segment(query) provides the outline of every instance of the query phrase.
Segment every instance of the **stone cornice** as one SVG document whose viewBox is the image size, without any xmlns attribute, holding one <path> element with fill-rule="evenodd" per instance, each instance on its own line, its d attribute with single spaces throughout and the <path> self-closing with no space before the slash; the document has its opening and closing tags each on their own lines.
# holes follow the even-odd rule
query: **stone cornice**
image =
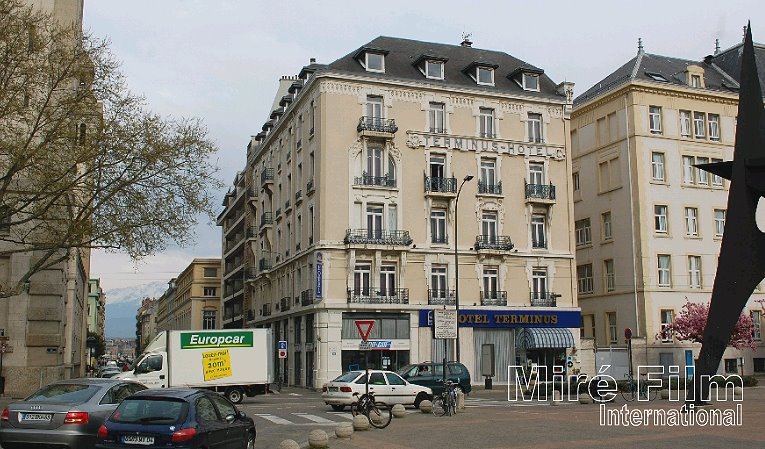
<svg viewBox="0 0 765 449">
<path fill-rule="evenodd" d="M 674 85 L 669 85 L 665 83 L 659 84 L 650 83 L 645 81 L 632 81 L 610 92 L 605 95 L 589 101 L 582 106 L 575 107 L 572 113 L 572 119 L 592 111 L 604 105 L 612 102 L 627 93 L 647 93 L 666 96 L 667 97 L 689 99 L 731 105 L 738 105 L 738 94 L 726 92 L 705 90 L 701 91 Z"/>
</svg>

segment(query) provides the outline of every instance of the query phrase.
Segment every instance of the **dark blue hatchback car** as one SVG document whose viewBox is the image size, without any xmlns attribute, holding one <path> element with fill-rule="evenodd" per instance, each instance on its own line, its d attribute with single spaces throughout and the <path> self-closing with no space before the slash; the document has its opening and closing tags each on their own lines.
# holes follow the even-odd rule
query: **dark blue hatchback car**
<svg viewBox="0 0 765 449">
<path fill-rule="evenodd" d="M 256 435 L 255 425 L 252 419 L 237 410 L 235 405 L 222 396 L 212 391 L 196 389 L 161 389 L 157 390 L 144 390 L 125 399 L 98 430 L 96 448 L 108 449 L 127 448 L 176 448 L 195 449 L 200 448 L 219 449 L 253 449 Z"/>
</svg>

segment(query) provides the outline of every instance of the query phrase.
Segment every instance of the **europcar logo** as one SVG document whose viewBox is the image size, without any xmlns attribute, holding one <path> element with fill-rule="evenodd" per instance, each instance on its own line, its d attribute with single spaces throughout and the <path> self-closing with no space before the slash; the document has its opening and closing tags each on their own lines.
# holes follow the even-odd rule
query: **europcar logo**
<svg viewBox="0 0 765 449">
<path fill-rule="evenodd" d="M 189 332 L 185 332 L 180 334 L 180 343 L 181 349 L 221 348 L 234 347 L 253 347 L 253 334 L 250 332 L 207 332 L 203 333 Z"/>
</svg>

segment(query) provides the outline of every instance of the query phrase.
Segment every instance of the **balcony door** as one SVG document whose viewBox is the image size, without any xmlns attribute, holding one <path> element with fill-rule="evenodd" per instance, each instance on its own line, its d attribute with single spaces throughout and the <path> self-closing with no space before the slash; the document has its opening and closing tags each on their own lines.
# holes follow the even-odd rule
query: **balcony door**
<svg viewBox="0 0 765 449">
<path fill-rule="evenodd" d="M 483 299 L 498 299 L 498 270 L 495 268 L 488 268 L 483 270 Z"/>
<path fill-rule="evenodd" d="M 483 243 L 488 244 L 495 244 L 497 237 L 497 216 L 496 212 L 482 212 L 482 237 Z"/>
<path fill-rule="evenodd" d="M 369 205 L 367 208 L 367 231 L 369 239 L 381 239 L 383 231 L 383 205 Z"/>
<path fill-rule="evenodd" d="M 361 296 L 370 296 L 371 274 L 371 264 L 357 264 L 354 269 L 354 295 Z"/>
<path fill-rule="evenodd" d="M 545 270 L 540 269 L 536 269 L 532 271 L 532 287 L 533 299 L 538 300 L 544 300 L 547 295 L 547 274 Z"/>
<path fill-rule="evenodd" d="M 540 163 L 529 163 L 529 183 L 533 185 L 545 185 L 544 172 L 544 165 Z"/>
<path fill-rule="evenodd" d="M 381 296 L 396 296 L 396 265 L 382 265 L 380 268 L 380 278 L 379 287 Z"/>
<path fill-rule="evenodd" d="M 446 300 L 448 296 L 447 283 L 447 269 L 443 266 L 435 266 L 431 268 L 431 297 Z"/>
<path fill-rule="evenodd" d="M 376 96 L 368 96 L 367 98 L 366 113 L 367 117 L 371 118 L 373 123 L 378 123 L 382 117 L 383 101 L 382 97 Z"/>
<path fill-rule="evenodd" d="M 384 176 L 382 168 L 383 166 L 383 152 L 382 148 L 376 147 L 371 147 L 367 149 L 367 160 L 366 175 L 371 178 L 364 183 L 374 184 L 374 179 Z"/>
</svg>

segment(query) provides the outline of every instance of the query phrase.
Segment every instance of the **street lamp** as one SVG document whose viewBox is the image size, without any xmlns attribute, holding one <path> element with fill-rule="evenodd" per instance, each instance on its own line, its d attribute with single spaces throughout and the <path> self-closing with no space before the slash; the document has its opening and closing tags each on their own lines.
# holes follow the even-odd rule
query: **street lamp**
<svg viewBox="0 0 765 449">
<path fill-rule="evenodd" d="M 454 241 L 455 277 L 455 306 L 457 314 L 456 352 L 456 358 L 457 362 L 460 362 L 459 322 L 459 274 L 458 251 L 458 201 L 463 185 L 475 177 L 471 175 L 466 175 L 460 185 L 455 199 L 454 220 Z"/>
</svg>

